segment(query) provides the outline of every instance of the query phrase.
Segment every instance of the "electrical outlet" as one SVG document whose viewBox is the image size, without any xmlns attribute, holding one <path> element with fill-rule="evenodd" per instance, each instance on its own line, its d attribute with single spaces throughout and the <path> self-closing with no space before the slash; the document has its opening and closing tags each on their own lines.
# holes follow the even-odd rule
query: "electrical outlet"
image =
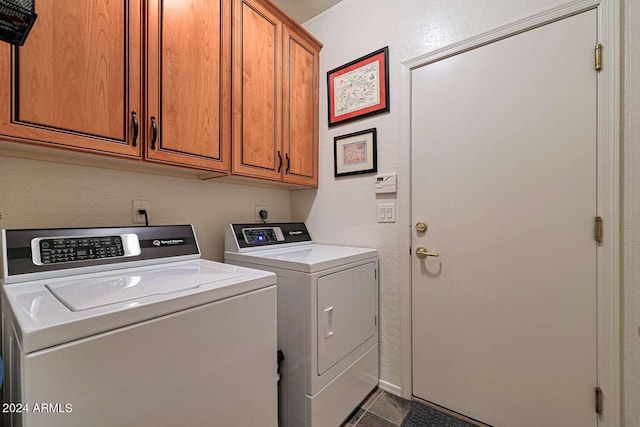
<svg viewBox="0 0 640 427">
<path fill-rule="evenodd" d="M 138 210 L 146 210 L 148 217 L 150 213 L 150 202 L 145 200 L 132 200 L 132 220 L 133 224 L 145 224 L 145 217 L 143 214 L 139 214 Z"/>
<path fill-rule="evenodd" d="M 268 213 L 268 207 L 266 206 L 262 206 L 256 205 L 255 208 L 255 221 L 261 223 L 265 221 L 260 217 L 260 211 L 263 210 L 267 211 Z"/>
</svg>

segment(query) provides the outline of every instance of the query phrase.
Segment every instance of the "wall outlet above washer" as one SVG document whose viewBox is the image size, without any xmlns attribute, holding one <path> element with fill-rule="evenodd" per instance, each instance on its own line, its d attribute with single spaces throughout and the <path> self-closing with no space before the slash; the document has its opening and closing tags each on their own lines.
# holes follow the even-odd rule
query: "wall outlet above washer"
<svg viewBox="0 0 640 427">
<path fill-rule="evenodd" d="M 132 224 L 145 224 L 145 218 L 144 214 L 140 214 L 138 210 L 145 210 L 147 213 L 147 217 L 150 213 L 150 202 L 146 200 L 132 200 Z"/>
<path fill-rule="evenodd" d="M 268 217 L 268 207 L 266 206 L 256 205 L 255 208 L 255 221 L 258 222 L 263 223 L 261 222 L 266 222 L 266 219 L 263 219 L 260 215 L 260 211 L 265 210 L 263 211 L 267 212 L 267 219 Z"/>
</svg>

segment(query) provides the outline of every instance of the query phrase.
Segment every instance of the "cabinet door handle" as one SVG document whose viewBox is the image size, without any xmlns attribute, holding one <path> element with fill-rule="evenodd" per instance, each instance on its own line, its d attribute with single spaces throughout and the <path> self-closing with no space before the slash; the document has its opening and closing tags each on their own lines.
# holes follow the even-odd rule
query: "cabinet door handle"
<svg viewBox="0 0 640 427">
<path fill-rule="evenodd" d="M 290 173 L 290 158 L 288 153 L 286 153 L 286 155 L 287 165 L 285 173 L 288 174 Z"/>
<path fill-rule="evenodd" d="M 277 171 L 278 173 L 281 172 L 282 167 L 283 163 L 283 160 L 282 155 L 280 151 L 277 152 L 279 159 L 279 165 Z"/>
<path fill-rule="evenodd" d="M 156 121 L 156 118 L 152 116 L 151 118 L 152 130 L 152 136 L 151 149 L 155 149 L 155 145 L 157 140 L 158 133 L 158 129 Z"/>
<path fill-rule="evenodd" d="M 135 147 L 137 146 L 137 140 L 139 132 L 139 123 L 138 121 L 136 111 L 132 112 L 133 127 L 133 131 L 132 146 Z"/>
</svg>

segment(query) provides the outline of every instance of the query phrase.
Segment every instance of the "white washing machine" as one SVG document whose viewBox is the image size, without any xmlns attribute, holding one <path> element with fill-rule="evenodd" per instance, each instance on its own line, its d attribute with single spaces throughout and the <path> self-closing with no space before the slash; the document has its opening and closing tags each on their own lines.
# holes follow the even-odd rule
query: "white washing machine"
<svg viewBox="0 0 640 427">
<path fill-rule="evenodd" d="M 134 426 L 277 426 L 276 275 L 270 273 L 200 259 L 200 253 L 192 226 L 162 226 L 156 227 L 16 230 L 2 230 L 2 353 L 5 364 L 4 402 L 5 426 L 63 426 L 67 427 Z"/>
<path fill-rule="evenodd" d="M 225 262 L 270 271 L 277 274 L 278 322 L 278 347 L 285 356 L 280 368 L 279 407 L 280 427 L 335 427 L 340 425 L 358 405 L 379 383 L 377 250 L 371 249 L 314 244 L 304 223 L 280 223 L 276 224 L 230 224 L 225 233 Z"/>
</svg>

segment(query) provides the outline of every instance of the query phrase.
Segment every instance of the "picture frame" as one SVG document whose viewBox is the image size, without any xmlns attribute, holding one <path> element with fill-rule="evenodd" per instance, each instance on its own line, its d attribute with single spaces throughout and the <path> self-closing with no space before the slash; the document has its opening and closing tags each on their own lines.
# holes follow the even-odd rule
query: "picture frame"
<svg viewBox="0 0 640 427">
<path fill-rule="evenodd" d="M 332 70 L 327 73 L 328 103 L 328 126 L 330 127 L 377 114 L 390 111 L 389 98 L 388 46 L 371 53 Z"/>
<path fill-rule="evenodd" d="M 373 128 L 340 136 L 334 137 L 334 176 L 337 177 L 377 172 L 377 133 L 376 128 Z"/>
</svg>

